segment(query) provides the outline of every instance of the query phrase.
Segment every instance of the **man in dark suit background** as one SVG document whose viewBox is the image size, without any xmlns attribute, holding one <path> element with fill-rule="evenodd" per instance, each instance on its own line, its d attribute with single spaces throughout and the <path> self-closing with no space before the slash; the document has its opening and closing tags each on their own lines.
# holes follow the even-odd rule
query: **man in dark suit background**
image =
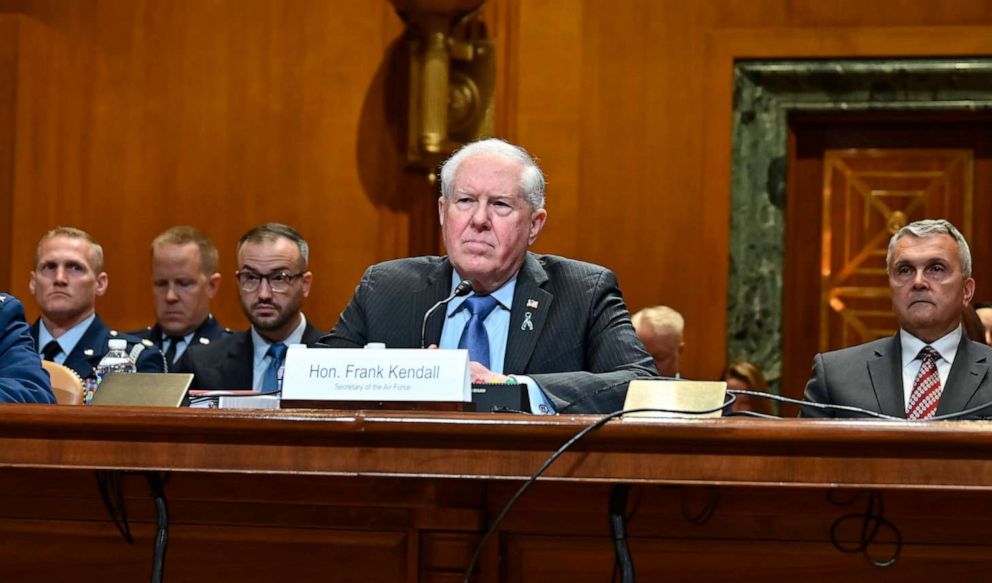
<svg viewBox="0 0 992 583">
<path fill-rule="evenodd" d="M 897 417 L 920 419 L 962 411 L 992 401 L 992 380 L 989 369 L 992 358 L 992 348 L 969 340 L 962 330 L 961 321 L 962 308 L 971 302 L 975 287 L 971 274 L 971 256 L 967 242 L 958 230 L 946 220 L 924 220 L 902 227 L 890 240 L 886 261 L 893 307 L 901 328 L 895 336 L 840 350 L 816 355 L 805 395 L 807 401 L 857 407 Z M 802 415 L 808 417 L 855 417 L 863 414 L 803 406 Z M 991 406 L 968 417 L 992 416 Z"/>
<path fill-rule="evenodd" d="M 231 334 L 209 344 L 191 346 L 179 360 L 175 371 L 195 374 L 191 388 L 214 390 L 254 390 L 265 393 L 277 393 L 287 348 L 291 344 L 313 345 L 323 333 L 307 321 L 301 310 L 303 301 L 309 294 L 313 275 L 308 269 L 309 245 L 294 228 L 278 223 L 266 223 L 250 230 L 240 238 L 237 248 L 238 269 L 236 273 L 242 309 L 251 323 L 250 330 Z"/>
<path fill-rule="evenodd" d="M 87 232 L 71 227 L 58 227 L 45 234 L 36 247 L 35 267 L 30 275 L 29 288 L 41 310 L 41 318 L 30 327 L 38 350 L 44 358 L 71 368 L 83 379 L 86 386 L 85 398 L 88 403 L 96 384 L 95 367 L 109 350 L 108 341 L 113 338 L 123 338 L 128 342 L 127 351 L 136 360 L 138 372 L 165 372 L 164 356 L 151 342 L 109 329 L 95 312 L 96 298 L 105 294 L 109 284 L 108 274 L 103 271 L 104 259 L 102 246 Z"/>
<path fill-rule="evenodd" d="M 178 359 L 190 345 L 205 345 L 231 332 L 220 325 L 210 312 L 210 301 L 217 293 L 222 277 L 218 270 L 218 252 L 212 241 L 202 232 L 190 226 L 174 226 L 158 235 L 151 244 L 152 286 L 156 312 L 156 323 L 152 326 L 133 332 L 135 336 L 152 341 L 165 354 L 167 366 L 173 370 Z"/>
<path fill-rule="evenodd" d="M 26 320 L 23 307 L 17 298 L 0 292 L 0 403 L 55 403 L 48 373 L 43 368 Z"/>
<path fill-rule="evenodd" d="M 544 176 L 531 157 L 521 148 L 494 138 L 470 144 L 453 155 L 442 167 L 439 217 L 448 257 L 419 257 L 392 261 L 369 267 L 330 335 L 320 341 L 329 347 L 360 347 L 371 342 L 384 342 L 389 349 L 421 347 L 421 318 L 432 305 L 452 293 L 462 280 L 472 280 L 474 294 L 456 298 L 429 320 L 423 340 L 426 344 L 469 349 L 473 378 L 504 383 L 510 374 L 529 385 L 532 411 L 583 413 L 616 411 L 622 407 L 630 379 L 657 375 L 653 363 L 635 334 L 613 273 L 603 267 L 555 256 L 529 253 L 548 217 L 544 205 Z"/>
</svg>

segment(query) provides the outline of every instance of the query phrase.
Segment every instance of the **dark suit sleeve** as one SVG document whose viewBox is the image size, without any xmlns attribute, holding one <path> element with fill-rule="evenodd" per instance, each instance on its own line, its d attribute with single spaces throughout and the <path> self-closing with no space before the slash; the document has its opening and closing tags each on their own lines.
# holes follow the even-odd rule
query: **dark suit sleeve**
<svg viewBox="0 0 992 583">
<path fill-rule="evenodd" d="M 42 368 L 40 356 L 34 347 L 34 342 L 25 319 L 23 308 L 19 302 L 10 296 L 3 296 L 6 298 L 0 306 L 0 402 L 11 403 L 55 403 L 48 373 Z"/>
<path fill-rule="evenodd" d="M 166 373 L 164 356 L 158 348 L 154 346 L 146 346 L 138 356 L 136 365 L 137 372 L 146 373 Z"/>
<path fill-rule="evenodd" d="M 179 359 L 175 364 L 172 372 L 194 374 L 194 379 L 191 385 L 192 388 L 200 388 L 200 386 L 197 382 L 193 353 L 194 349 L 200 349 L 196 346 L 189 346 L 182 354 Z"/>
<path fill-rule="evenodd" d="M 816 403 L 831 404 L 831 400 L 826 376 L 827 376 L 823 355 L 818 353 L 814 358 L 811 377 L 807 383 L 804 396 L 805 401 Z M 834 417 L 834 410 L 803 406 L 800 413 L 800 417 L 819 418 Z"/>
<path fill-rule="evenodd" d="M 370 267 L 363 275 L 352 298 L 340 316 L 330 333 L 319 340 L 317 346 L 321 347 L 342 348 L 362 348 L 368 343 L 367 307 L 374 267 Z"/>
<path fill-rule="evenodd" d="M 540 387 L 559 413 L 606 413 L 620 410 L 624 403 L 628 383 L 633 379 L 657 377 L 657 372 L 651 358 L 634 332 L 629 313 L 623 301 L 615 276 L 611 271 L 603 269 L 592 289 L 586 329 L 576 332 L 583 335 L 583 365 L 581 371 L 528 374 Z M 563 308 L 568 309 L 569 304 L 577 305 L 563 297 Z M 566 295 L 571 290 L 562 290 Z"/>
</svg>

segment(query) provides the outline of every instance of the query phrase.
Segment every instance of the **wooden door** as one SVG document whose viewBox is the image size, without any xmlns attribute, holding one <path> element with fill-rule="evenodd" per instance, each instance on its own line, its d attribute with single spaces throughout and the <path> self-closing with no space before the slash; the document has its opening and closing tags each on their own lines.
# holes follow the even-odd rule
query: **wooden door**
<svg viewBox="0 0 992 583">
<path fill-rule="evenodd" d="M 992 296 L 992 270 L 985 265 L 992 254 L 986 219 L 992 212 L 992 117 L 985 114 L 858 113 L 845 115 L 798 115 L 790 120 L 790 130 L 785 270 L 783 285 L 783 394 L 800 397 L 815 353 L 855 345 L 894 333 L 898 326 L 892 312 L 884 261 L 890 235 L 907 223 L 924 218 L 947 218 L 963 232 L 972 249 L 977 301 Z"/>
</svg>

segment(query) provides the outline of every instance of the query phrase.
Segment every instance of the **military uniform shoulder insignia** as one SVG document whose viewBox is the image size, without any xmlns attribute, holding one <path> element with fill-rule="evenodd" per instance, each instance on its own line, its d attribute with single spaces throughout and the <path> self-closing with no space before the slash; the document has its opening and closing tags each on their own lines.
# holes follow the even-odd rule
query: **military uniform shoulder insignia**
<svg viewBox="0 0 992 583">
<path fill-rule="evenodd" d="M 5 294 L 0 294 L 0 303 L 3 303 L 5 300 L 6 302 L 7 297 Z"/>
<path fill-rule="evenodd" d="M 94 355 L 94 351 L 92 348 L 88 348 L 83 351 L 83 354 L 88 357 Z"/>
<path fill-rule="evenodd" d="M 204 337 L 200 337 L 199 339 L 199 343 L 203 345 L 207 345 L 210 344 L 210 339 Z"/>
<path fill-rule="evenodd" d="M 111 337 L 115 337 L 119 335 L 118 331 L 114 330 L 109 330 L 109 334 Z"/>
<path fill-rule="evenodd" d="M 141 342 L 143 344 L 147 347 L 152 347 L 154 344 L 151 340 L 147 339 L 142 339 Z"/>
</svg>

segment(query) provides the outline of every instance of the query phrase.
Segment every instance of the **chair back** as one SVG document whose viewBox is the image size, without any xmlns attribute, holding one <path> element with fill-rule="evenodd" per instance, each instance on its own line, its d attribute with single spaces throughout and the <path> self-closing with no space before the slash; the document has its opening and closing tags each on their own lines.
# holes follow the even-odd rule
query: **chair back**
<svg viewBox="0 0 992 583">
<path fill-rule="evenodd" d="M 75 371 L 63 365 L 51 361 L 43 360 L 42 365 L 50 374 L 52 388 L 57 404 L 75 405 L 83 404 L 83 381 Z"/>
</svg>

